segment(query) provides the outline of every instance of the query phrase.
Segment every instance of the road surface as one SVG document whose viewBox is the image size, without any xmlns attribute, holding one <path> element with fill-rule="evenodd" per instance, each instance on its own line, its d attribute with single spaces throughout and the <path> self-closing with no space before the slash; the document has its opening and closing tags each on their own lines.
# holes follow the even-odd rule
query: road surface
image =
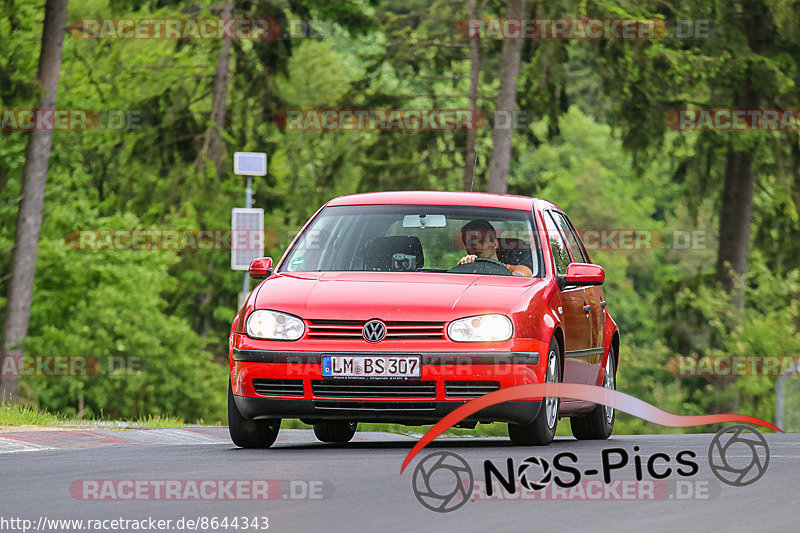
<svg viewBox="0 0 800 533">
<path fill-rule="evenodd" d="M 187 530 L 187 520 L 197 520 L 197 530 L 212 530 L 210 519 L 228 520 L 228 531 L 242 530 L 245 518 L 267 517 L 270 531 L 324 532 L 495 531 L 654 531 L 798 531 L 800 520 L 800 434 L 765 434 L 772 455 L 766 473 L 751 486 L 733 487 L 719 482 L 710 469 L 707 455 L 713 434 L 642 436 L 613 436 L 609 441 L 581 442 L 562 437 L 546 448 L 517 448 L 501 438 L 440 438 L 420 453 L 401 476 L 399 467 L 417 439 L 400 435 L 358 432 L 355 441 L 343 446 L 318 443 L 310 430 L 282 430 L 274 447 L 267 450 L 237 450 L 227 438 L 227 428 L 190 428 L 186 429 L 100 430 L 0 433 L 0 531 L 20 531 L 23 519 L 31 530 L 68 531 L 87 530 L 89 520 L 106 520 L 104 530 L 134 530 L 131 522 L 113 523 L 109 520 L 172 520 L 167 531 Z M 655 500 L 649 492 L 640 499 L 623 499 L 624 488 L 602 489 L 602 474 L 590 476 L 584 491 L 555 494 L 551 500 L 487 501 L 478 493 L 461 508 L 442 514 L 423 508 L 412 491 L 413 468 L 431 453 L 446 450 L 465 458 L 477 480 L 483 480 L 485 459 L 504 469 L 508 458 L 514 459 L 514 469 L 528 456 L 539 456 L 551 462 L 558 453 L 574 452 L 579 470 L 600 468 L 602 449 L 623 448 L 631 455 L 629 465 L 611 473 L 619 484 L 635 478 L 633 456 L 641 456 L 645 470 L 648 458 L 659 452 L 667 455 L 675 467 L 675 456 L 682 451 L 695 451 L 699 471 L 689 478 L 674 475 L 660 483 Z M 202 481 L 227 500 L 191 499 Z M 732 450 L 728 458 L 733 463 L 749 460 L 749 449 L 742 447 Z M 183 492 L 157 496 L 167 480 L 178 481 Z M 223 490 L 219 482 L 245 481 L 241 492 Z M 82 519 L 85 523 L 54 527 L 53 519 Z M 129 500 L 135 480 L 142 486 L 141 501 Z M 265 492 L 263 481 L 274 481 Z M 257 492 L 260 500 L 242 499 L 252 497 Z M 237 529 L 230 525 L 239 516 Z M 267 524 L 260 518 L 259 531 Z"/>
</svg>

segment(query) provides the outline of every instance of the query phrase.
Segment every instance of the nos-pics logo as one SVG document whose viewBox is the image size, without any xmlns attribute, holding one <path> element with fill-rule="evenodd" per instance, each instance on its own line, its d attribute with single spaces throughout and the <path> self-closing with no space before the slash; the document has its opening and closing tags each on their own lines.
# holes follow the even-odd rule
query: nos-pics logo
<svg viewBox="0 0 800 533">
<path fill-rule="evenodd" d="M 474 476 L 472 470 L 464 459 L 455 453 L 444 451 L 440 451 L 429 454 L 415 468 L 412 479 L 412 485 L 415 496 L 421 504 L 430 510 L 443 513 L 458 509 L 466 503 L 471 495 L 474 487 Z"/>
<path fill-rule="evenodd" d="M 458 509 L 470 500 L 474 487 L 474 474 L 465 459 L 455 453 L 447 451 L 438 451 L 430 454 L 418 463 L 412 476 L 412 487 L 417 500 L 425 507 L 433 511 L 445 513 Z M 770 453 L 766 439 L 757 431 L 745 425 L 733 425 L 722 429 L 713 438 L 708 450 L 709 466 L 716 477 L 725 484 L 738 487 L 746 486 L 756 482 L 765 474 L 769 464 Z M 554 468 L 548 460 L 532 455 L 521 462 L 515 472 L 520 486 L 529 491 L 539 491 L 548 487 L 555 477 Z M 626 454 L 625 461 L 606 465 L 604 456 L 604 478 L 614 469 L 622 468 L 628 463 Z M 694 475 L 697 471 L 697 465 L 692 461 L 680 463 L 693 468 L 680 475 Z M 654 468 L 648 461 L 648 473 L 662 479 L 670 469 L 661 473 L 649 472 Z M 694 452 L 681 452 L 695 458 Z M 573 472 L 580 472 L 573 468 L 568 468 Z"/>
</svg>

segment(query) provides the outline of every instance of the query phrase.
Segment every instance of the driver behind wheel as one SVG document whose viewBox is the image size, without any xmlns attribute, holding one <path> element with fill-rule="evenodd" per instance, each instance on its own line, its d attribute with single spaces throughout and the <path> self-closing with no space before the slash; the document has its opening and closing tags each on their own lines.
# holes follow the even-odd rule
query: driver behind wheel
<svg viewBox="0 0 800 533">
<path fill-rule="evenodd" d="M 484 219 L 475 219 L 464 225 L 461 230 L 461 237 L 468 254 L 460 259 L 458 263 L 460 265 L 473 262 L 478 258 L 485 258 L 500 262 L 496 253 L 499 243 L 495 229 L 489 221 Z M 514 265 L 502 263 L 514 276 L 532 276 L 532 271 L 526 265 Z"/>
</svg>

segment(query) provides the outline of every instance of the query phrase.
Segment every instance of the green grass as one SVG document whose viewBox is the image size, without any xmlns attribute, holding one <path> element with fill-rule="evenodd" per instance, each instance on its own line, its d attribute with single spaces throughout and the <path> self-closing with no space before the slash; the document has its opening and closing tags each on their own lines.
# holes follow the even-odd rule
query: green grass
<svg viewBox="0 0 800 533">
<path fill-rule="evenodd" d="M 181 427 L 186 425 L 183 419 L 182 419 L 149 415 L 146 417 L 140 417 L 138 420 L 134 421 L 135 424 L 147 427 Z"/>
<path fill-rule="evenodd" d="M 25 405 L 8 402 L 4 400 L 0 404 L 0 425 L 12 426 L 31 425 L 53 425 L 62 424 L 64 421 L 56 415 L 39 411 L 29 406 Z"/>
<path fill-rule="evenodd" d="M 444 436 L 491 437 L 508 437 L 508 433 L 507 424 L 502 422 L 497 422 L 489 424 L 477 424 L 474 429 L 458 428 L 451 428 L 443 433 Z M 359 424 L 359 431 L 380 431 L 403 434 L 413 436 L 421 436 L 430 429 L 433 425 L 419 426 L 407 426 L 396 424 Z M 568 420 L 562 419 L 557 429 L 556 436 L 572 436 Z"/>
<path fill-rule="evenodd" d="M 444 436 L 470 436 L 477 437 L 500 436 L 507 436 L 507 429 L 505 423 L 494 423 L 490 424 L 479 424 L 473 429 L 451 428 L 443 433 Z M 407 426 L 398 424 L 376 423 L 359 424 L 359 431 L 374 431 L 395 433 L 418 437 L 427 432 L 433 425 L 415 426 Z"/>
<path fill-rule="evenodd" d="M 118 421 L 99 419 L 93 419 L 73 420 L 61 415 L 40 411 L 28 405 L 3 401 L 0 404 L 0 426 L 40 425 L 45 426 L 64 425 L 101 426 L 107 429 L 123 429 L 127 427 L 183 427 L 187 424 L 180 418 L 151 415 L 143 416 L 135 420 L 123 421 Z M 197 425 L 203 425 L 202 419 Z M 217 426 L 222 425 L 217 422 Z"/>
<path fill-rule="evenodd" d="M 358 431 L 387 432 L 417 437 L 422 435 L 430 429 L 433 425 L 417 426 L 408 426 L 400 424 L 380 423 L 361 423 L 358 426 Z M 444 433 L 445 436 L 507 436 L 507 429 L 505 423 L 495 423 L 491 424 L 478 424 L 474 430 L 454 428 L 449 430 Z M 281 429 L 312 429 L 312 426 L 303 423 L 296 419 L 283 419 L 281 425 Z"/>
<path fill-rule="evenodd" d="M 0 426 L 41 425 L 45 426 L 62 425 L 98 426 L 108 429 L 120 429 L 142 427 L 153 427 L 176 428 L 187 426 L 182 418 L 147 415 L 134 420 L 122 421 L 107 420 L 102 418 L 93 420 L 71 420 L 61 415 L 40 411 L 27 405 L 3 401 L 0 405 Z M 679 428 L 666 428 L 645 423 L 633 417 L 620 413 L 615 429 L 615 434 L 666 433 L 682 433 Z M 361 423 L 357 430 L 361 431 L 385 432 L 419 437 L 429 430 L 433 425 L 419 426 L 407 426 L 399 424 L 379 423 Z M 462 436 L 485 437 L 495 436 L 504 437 L 508 435 L 506 423 L 478 424 L 475 429 L 466 429 L 452 428 L 445 432 L 444 436 Z M 284 419 L 281 425 L 282 429 L 312 429 L 312 426 L 303 423 L 296 419 Z M 572 436 L 568 419 L 562 419 L 558 425 L 557 436 Z M 201 419 L 196 425 L 205 425 Z M 218 421 L 214 426 L 222 426 Z M 647 427 L 637 427 L 643 425 Z"/>
<path fill-rule="evenodd" d="M 143 427 L 163 427 L 170 428 L 187 426 L 185 422 L 182 418 L 163 417 L 158 415 L 148 415 L 134 420 L 124 420 L 120 421 L 114 420 L 98 419 L 64 420 L 65 424 L 77 425 L 100 426 L 106 429 L 119 429 Z M 201 420 L 197 425 L 203 425 Z"/>
<path fill-rule="evenodd" d="M 645 422 L 633 416 L 618 412 L 614 431 L 614 435 L 637 434 L 683 433 L 683 429 L 659 426 L 655 424 Z M 473 429 L 452 428 L 444 432 L 443 436 L 502 437 L 508 437 L 507 423 L 496 422 L 489 424 L 479 424 Z M 417 426 L 408 426 L 400 424 L 380 423 L 360 423 L 357 431 L 364 431 L 385 432 L 420 437 L 430 429 L 433 425 Z M 572 437 L 569 418 L 561 418 L 555 435 L 561 437 Z M 285 429 L 311 429 L 312 427 L 294 419 L 283 419 L 281 427 Z"/>
<path fill-rule="evenodd" d="M 298 419 L 282 419 L 281 424 L 281 429 L 312 429 L 312 426 L 303 423 Z"/>
</svg>

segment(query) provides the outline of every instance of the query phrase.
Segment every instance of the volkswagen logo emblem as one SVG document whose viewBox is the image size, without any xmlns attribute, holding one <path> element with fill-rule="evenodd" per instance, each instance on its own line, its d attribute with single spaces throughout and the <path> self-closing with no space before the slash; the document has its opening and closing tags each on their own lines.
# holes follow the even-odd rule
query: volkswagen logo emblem
<svg viewBox="0 0 800 533">
<path fill-rule="evenodd" d="M 369 342 L 378 342 L 384 339 L 386 335 L 386 326 L 381 320 L 371 320 L 365 324 L 362 330 L 362 334 L 365 340 Z"/>
</svg>

